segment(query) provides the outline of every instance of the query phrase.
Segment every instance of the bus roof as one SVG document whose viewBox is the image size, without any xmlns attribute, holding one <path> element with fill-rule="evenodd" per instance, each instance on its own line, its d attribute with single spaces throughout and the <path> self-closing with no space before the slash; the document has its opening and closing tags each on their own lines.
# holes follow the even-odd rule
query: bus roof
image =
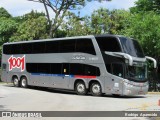
<svg viewBox="0 0 160 120">
<path fill-rule="evenodd" d="M 34 40 L 25 41 L 11 42 L 4 43 L 4 45 L 11 44 L 24 43 L 28 43 L 37 42 L 48 41 L 61 40 L 73 39 L 78 38 L 86 38 L 99 37 L 110 37 L 108 36 L 113 37 L 125 37 L 121 35 L 105 34 L 101 34 L 103 35 L 93 35 L 79 36 L 70 37 L 58 38 L 52 38 L 48 39 Z"/>
</svg>

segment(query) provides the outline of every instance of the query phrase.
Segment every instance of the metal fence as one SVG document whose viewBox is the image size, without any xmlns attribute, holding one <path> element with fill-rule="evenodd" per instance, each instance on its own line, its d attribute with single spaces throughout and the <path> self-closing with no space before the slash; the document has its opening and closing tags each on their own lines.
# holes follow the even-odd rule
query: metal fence
<svg viewBox="0 0 160 120">
<path fill-rule="evenodd" d="M 158 74 L 156 70 L 153 70 L 148 73 L 149 83 L 149 91 L 154 92 L 160 92 L 160 76 L 159 72 Z"/>
</svg>

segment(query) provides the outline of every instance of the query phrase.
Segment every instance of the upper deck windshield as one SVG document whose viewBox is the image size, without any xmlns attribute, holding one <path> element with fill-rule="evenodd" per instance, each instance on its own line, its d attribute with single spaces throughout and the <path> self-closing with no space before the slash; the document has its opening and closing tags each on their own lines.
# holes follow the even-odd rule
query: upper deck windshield
<svg viewBox="0 0 160 120">
<path fill-rule="evenodd" d="M 134 57 L 138 57 L 143 58 L 145 57 L 142 49 L 137 41 L 135 40 L 123 37 L 120 37 L 120 41 L 124 52 Z"/>
<path fill-rule="evenodd" d="M 140 45 L 137 40 L 126 38 L 128 37 L 124 37 L 108 36 L 100 36 L 96 37 L 97 42 L 100 48 L 100 50 L 104 52 L 104 51 L 113 52 L 121 52 L 126 53 L 134 57 L 144 58 L 145 57 L 142 49 Z"/>
</svg>

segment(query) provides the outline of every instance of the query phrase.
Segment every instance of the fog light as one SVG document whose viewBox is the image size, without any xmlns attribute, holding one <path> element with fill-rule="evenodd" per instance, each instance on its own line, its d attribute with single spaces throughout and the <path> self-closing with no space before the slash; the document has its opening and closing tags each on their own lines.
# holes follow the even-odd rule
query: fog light
<svg viewBox="0 0 160 120">
<path fill-rule="evenodd" d="M 126 91 L 128 92 L 126 93 L 131 94 L 131 91 L 129 90 Z"/>
</svg>

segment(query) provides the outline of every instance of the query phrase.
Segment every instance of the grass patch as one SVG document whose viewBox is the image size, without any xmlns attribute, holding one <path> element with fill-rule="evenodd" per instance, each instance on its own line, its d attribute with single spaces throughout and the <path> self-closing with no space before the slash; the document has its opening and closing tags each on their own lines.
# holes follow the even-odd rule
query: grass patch
<svg viewBox="0 0 160 120">
<path fill-rule="evenodd" d="M 11 83 L 2 82 L 1 80 L 0 84 L 13 84 Z"/>
</svg>

